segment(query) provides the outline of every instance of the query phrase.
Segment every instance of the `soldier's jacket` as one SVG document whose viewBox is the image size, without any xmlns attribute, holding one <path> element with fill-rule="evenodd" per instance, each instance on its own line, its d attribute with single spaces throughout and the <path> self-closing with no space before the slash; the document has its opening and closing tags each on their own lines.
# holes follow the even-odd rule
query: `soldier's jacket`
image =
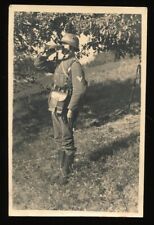
<svg viewBox="0 0 154 225">
<path fill-rule="evenodd" d="M 63 86 L 66 84 L 63 82 L 67 81 L 65 80 L 62 78 L 68 76 L 68 81 L 67 79 L 68 85 L 69 83 L 69 90 L 71 87 L 72 91 L 72 92 L 69 103 L 67 108 L 73 110 L 73 111 L 77 109 L 78 108 L 85 93 L 87 85 L 87 82 L 85 78 L 85 75 L 80 63 L 79 62 L 75 57 L 70 57 L 70 58 L 63 60 L 62 60 L 56 68 L 54 74 L 54 84 L 56 83 L 57 86 Z M 45 69 L 44 63 L 42 69 Z M 41 58 L 40 62 L 42 63 L 43 60 Z M 37 61 L 37 65 L 39 68 L 39 64 Z M 56 81 L 56 77 L 58 78 Z"/>
<path fill-rule="evenodd" d="M 78 108 L 79 105 L 86 90 L 87 85 L 87 81 L 85 79 L 85 75 L 83 70 L 82 69 L 81 65 L 78 61 L 78 60 L 73 57 L 71 57 L 71 58 L 63 60 L 62 61 L 58 66 L 56 69 L 54 75 L 56 80 L 57 75 L 59 74 L 61 78 L 63 77 L 62 74 L 66 74 L 64 75 L 69 77 L 68 78 L 67 82 L 69 87 L 68 88 L 72 89 L 72 92 L 69 104 L 68 105 L 68 109 L 74 110 Z M 60 84 L 58 85 L 61 86 L 61 82 L 64 80 L 60 81 L 59 79 Z"/>
</svg>

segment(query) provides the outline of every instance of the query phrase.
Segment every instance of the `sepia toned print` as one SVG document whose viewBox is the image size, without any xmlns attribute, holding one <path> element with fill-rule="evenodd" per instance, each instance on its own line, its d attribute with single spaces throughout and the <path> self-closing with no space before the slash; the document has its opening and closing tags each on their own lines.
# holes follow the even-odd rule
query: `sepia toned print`
<svg viewBox="0 0 154 225">
<path fill-rule="evenodd" d="M 11 5 L 9 9 L 9 216 L 81 216 L 122 217 L 143 217 L 144 175 L 144 143 L 145 121 L 146 53 L 147 29 L 147 9 L 142 7 L 126 7 L 50 6 Z"/>
</svg>

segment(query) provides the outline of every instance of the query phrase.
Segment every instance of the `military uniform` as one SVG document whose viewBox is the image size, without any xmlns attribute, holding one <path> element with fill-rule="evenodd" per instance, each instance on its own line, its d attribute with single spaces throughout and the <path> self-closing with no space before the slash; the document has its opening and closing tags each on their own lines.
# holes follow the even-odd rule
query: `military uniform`
<svg viewBox="0 0 154 225">
<path fill-rule="evenodd" d="M 78 60 L 76 59 L 74 54 L 68 54 L 68 57 L 64 58 L 58 65 L 55 70 L 54 75 L 54 80 L 52 89 L 48 99 L 49 111 L 51 111 L 52 123 L 53 123 L 54 137 L 55 141 L 57 144 L 57 149 L 59 152 L 59 159 L 61 176 L 64 182 L 66 181 L 72 165 L 73 164 L 76 148 L 74 144 L 73 129 L 73 125 L 77 118 L 78 112 L 82 103 L 82 100 L 86 90 L 87 84 L 85 77 L 84 72 Z M 66 34 L 63 39 L 63 42 L 69 45 L 74 47 L 78 47 L 78 40 L 76 36 L 71 34 Z M 38 59 L 35 65 L 40 66 L 41 60 Z M 72 112 L 72 116 L 68 119 L 68 112 Z M 42 63 L 42 67 L 46 64 Z"/>
<path fill-rule="evenodd" d="M 53 97 L 55 96 L 50 96 L 49 104 L 49 108 L 52 112 L 52 119 L 54 131 L 54 135 L 55 141 L 59 144 L 60 166 L 65 177 L 68 174 L 73 161 L 76 149 L 74 145 L 73 129 L 73 125 L 77 117 L 78 112 L 80 108 L 84 94 L 85 94 L 87 83 L 85 79 L 85 76 L 80 64 L 74 57 L 71 57 L 62 61 L 56 69 L 54 75 L 54 80 L 55 80 L 51 94 L 55 91 L 59 93 L 63 93 L 67 93 L 66 98 L 63 99 L 56 102 Z M 68 110 L 71 110 L 73 114 L 72 118 L 68 122 L 67 115 Z M 60 85 L 58 85 L 57 79 L 61 77 L 65 77 L 66 75 L 66 80 L 62 79 L 64 83 L 62 86 L 62 81 L 59 81 Z M 67 80 L 67 83 L 64 82 Z M 55 102 L 58 104 L 54 104 Z"/>
</svg>

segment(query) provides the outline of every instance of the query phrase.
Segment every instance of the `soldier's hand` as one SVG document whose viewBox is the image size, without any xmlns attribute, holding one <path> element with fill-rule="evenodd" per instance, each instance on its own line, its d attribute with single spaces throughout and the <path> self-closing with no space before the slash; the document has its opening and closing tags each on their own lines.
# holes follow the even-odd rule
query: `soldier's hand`
<svg viewBox="0 0 154 225">
<path fill-rule="evenodd" d="M 44 55 L 48 56 L 52 54 L 56 51 L 57 44 L 53 43 L 51 44 L 46 44 L 44 49 L 43 54 L 46 54 Z"/>
<path fill-rule="evenodd" d="M 72 121 L 73 114 L 72 110 L 69 109 L 67 113 L 67 120 L 70 128 L 72 129 L 72 124 L 73 126 Z"/>
<path fill-rule="evenodd" d="M 67 118 L 68 120 L 72 119 L 73 114 L 72 110 L 69 109 L 67 113 Z"/>
</svg>

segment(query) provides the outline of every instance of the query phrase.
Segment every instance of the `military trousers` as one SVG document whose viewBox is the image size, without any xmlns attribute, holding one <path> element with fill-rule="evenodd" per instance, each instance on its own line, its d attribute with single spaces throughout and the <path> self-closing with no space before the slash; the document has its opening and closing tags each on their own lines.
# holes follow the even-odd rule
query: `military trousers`
<svg viewBox="0 0 154 225">
<path fill-rule="evenodd" d="M 64 151 L 69 155 L 74 155 L 76 150 L 75 146 L 74 145 L 73 125 L 77 117 L 77 112 L 75 116 L 73 116 L 72 120 L 68 121 L 67 118 L 67 111 L 66 111 L 61 114 L 56 113 L 56 111 L 51 113 L 52 117 L 52 121 L 54 134 L 54 138 L 57 145 L 58 150 L 63 151 Z"/>
</svg>

